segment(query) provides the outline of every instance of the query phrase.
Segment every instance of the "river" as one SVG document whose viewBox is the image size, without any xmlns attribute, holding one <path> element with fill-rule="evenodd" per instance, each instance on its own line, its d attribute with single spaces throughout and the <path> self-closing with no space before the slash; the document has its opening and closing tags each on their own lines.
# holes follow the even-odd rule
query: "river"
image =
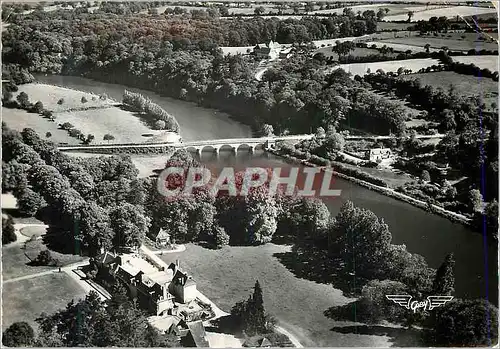
<svg viewBox="0 0 500 349">
<path fill-rule="evenodd" d="M 335 215 L 345 200 L 351 200 L 358 206 L 371 210 L 388 224 L 393 237 L 393 244 L 405 244 L 409 251 L 423 255 L 430 266 L 437 269 L 447 254 L 453 252 L 455 257 L 455 296 L 466 298 L 485 298 L 487 293 L 491 303 L 498 304 L 498 284 L 497 243 L 490 239 L 484 245 L 482 235 L 472 231 L 462 225 L 430 213 L 406 203 L 385 196 L 341 179 L 335 179 L 335 189 L 342 189 L 342 196 L 325 201 L 331 213 Z M 231 119 L 227 114 L 210 109 L 199 107 L 191 103 L 161 96 L 152 92 L 127 87 L 127 89 L 139 92 L 147 96 L 177 118 L 181 128 L 181 135 L 184 140 L 247 137 L 253 135 L 249 127 Z M 120 101 L 125 87 L 120 85 L 103 83 L 79 77 L 47 76 L 37 75 L 37 81 L 100 94 L 105 93 L 111 98 Z M 236 157 L 222 152 L 218 159 L 203 157 L 207 161 L 218 168 L 230 163 L 239 167 L 249 166 L 286 167 L 291 166 L 279 158 L 258 152 L 252 156 L 239 153 Z"/>
</svg>

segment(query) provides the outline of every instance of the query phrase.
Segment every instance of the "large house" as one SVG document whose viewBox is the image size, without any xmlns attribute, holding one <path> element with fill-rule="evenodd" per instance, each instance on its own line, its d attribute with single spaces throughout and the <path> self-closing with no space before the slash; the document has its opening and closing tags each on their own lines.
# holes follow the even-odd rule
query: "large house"
<svg viewBox="0 0 500 349">
<path fill-rule="evenodd" d="M 195 300 L 197 291 L 195 281 L 185 272 L 179 266 L 179 262 L 171 263 L 166 270 L 162 265 L 150 257 L 141 255 L 137 253 L 123 254 L 115 254 L 111 252 L 107 252 L 96 258 L 96 263 L 98 267 L 104 270 L 128 286 L 131 297 L 136 299 L 143 307 L 151 313 L 157 315 L 164 314 L 172 311 L 178 305 L 175 303 L 185 304 Z"/>
<path fill-rule="evenodd" d="M 387 148 L 376 148 L 372 149 L 369 149 L 366 153 L 365 155 L 367 160 L 369 160 L 373 162 L 379 162 L 383 160 L 389 159 L 393 156 L 392 155 L 391 149 Z"/>
<path fill-rule="evenodd" d="M 281 50 L 282 48 L 281 44 L 278 43 L 271 40 L 268 44 L 259 44 L 255 47 L 253 51 L 255 55 L 259 58 L 266 59 L 270 59 L 270 60 L 278 58 Z"/>
</svg>

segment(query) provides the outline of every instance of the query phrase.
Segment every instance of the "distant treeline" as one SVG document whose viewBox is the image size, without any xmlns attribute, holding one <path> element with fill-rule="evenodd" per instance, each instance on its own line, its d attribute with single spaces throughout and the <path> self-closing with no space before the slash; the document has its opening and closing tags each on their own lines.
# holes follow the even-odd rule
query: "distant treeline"
<svg viewBox="0 0 500 349">
<path fill-rule="evenodd" d="M 145 113 L 146 118 L 147 118 L 151 121 L 157 125 L 161 126 L 156 128 L 168 130 L 174 132 L 179 133 L 180 128 L 178 123 L 174 116 L 170 114 L 149 99 L 138 93 L 134 93 L 127 90 L 125 90 L 123 97 L 123 103 L 134 108 L 137 111 L 141 113 Z"/>
</svg>

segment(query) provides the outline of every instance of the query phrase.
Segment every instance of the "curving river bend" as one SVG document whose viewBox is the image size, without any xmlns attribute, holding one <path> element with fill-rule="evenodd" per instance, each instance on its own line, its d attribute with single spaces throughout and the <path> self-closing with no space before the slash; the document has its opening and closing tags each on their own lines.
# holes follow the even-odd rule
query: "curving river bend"
<svg viewBox="0 0 500 349">
<path fill-rule="evenodd" d="M 498 269 L 497 258 L 498 254 L 497 243 L 491 240 L 484 242 L 482 235 L 463 226 L 400 201 L 382 195 L 344 180 L 336 179 L 335 188 L 343 190 L 341 197 L 325 201 L 332 214 L 336 214 L 344 201 L 351 200 L 358 206 L 369 209 L 382 218 L 389 225 L 394 244 L 405 244 L 410 252 L 421 254 L 431 267 L 438 268 L 447 253 L 453 252 L 456 260 L 455 269 L 456 282 L 455 287 L 455 296 L 466 298 L 485 298 L 487 293 L 491 303 L 498 304 Z M 37 81 L 100 94 L 105 93 L 111 98 L 120 101 L 125 88 L 147 96 L 177 118 L 181 128 L 181 135 L 184 140 L 194 140 L 222 138 L 250 137 L 252 133 L 249 127 L 231 119 L 227 114 L 210 109 L 199 107 L 191 103 L 160 96 L 152 92 L 127 87 L 120 85 L 103 83 L 79 77 L 53 76 L 37 75 Z M 209 159 L 213 166 L 220 167 L 228 163 L 240 166 L 290 167 L 291 166 L 277 157 L 257 153 L 253 157 L 245 155 L 232 156 L 223 154 L 217 160 Z"/>
</svg>

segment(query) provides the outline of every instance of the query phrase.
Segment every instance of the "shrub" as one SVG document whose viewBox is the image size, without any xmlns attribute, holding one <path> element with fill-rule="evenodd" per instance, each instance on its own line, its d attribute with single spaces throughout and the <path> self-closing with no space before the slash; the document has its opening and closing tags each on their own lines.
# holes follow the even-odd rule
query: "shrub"
<svg viewBox="0 0 500 349">
<path fill-rule="evenodd" d="M 45 134 L 46 138 L 50 138 L 52 136 L 51 132 L 46 132 L 46 136 Z"/>
<path fill-rule="evenodd" d="M 81 101 L 81 103 L 87 103 L 88 101 L 85 96 L 82 96 Z"/>
<path fill-rule="evenodd" d="M 32 263 L 33 265 L 44 266 L 54 266 L 58 260 L 54 258 L 49 250 L 42 250 L 38 255 L 35 260 L 34 259 Z"/>
<path fill-rule="evenodd" d="M 58 105 L 62 105 L 64 102 L 64 98 L 60 98 L 62 99 L 59 99 L 57 103 Z"/>
<path fill-rule="evenodd" d="M 11 242 L 17 241 L 17 237 L 15 233 L 14 224 L 12 217 L 8 214 L 6 218 L 2 217 L 2 244 L 5 245 Z"/>
<path fill-rule="evenodd" d="M 33 109 L 33 111 L 40 114 L 41 113 L 44 111 L 44 107 L 42 102 L 41 101 L 37 101 L 34 106 Z"/>
<path fill-rule="evenodd" d="M 35 337 L 34 331 L 28 323 L 24 322 L 15 322 L 4 331 L 2 338 L 2 344 L 8 347 L 28 347 L 32 345 Z"/>
</svg>

